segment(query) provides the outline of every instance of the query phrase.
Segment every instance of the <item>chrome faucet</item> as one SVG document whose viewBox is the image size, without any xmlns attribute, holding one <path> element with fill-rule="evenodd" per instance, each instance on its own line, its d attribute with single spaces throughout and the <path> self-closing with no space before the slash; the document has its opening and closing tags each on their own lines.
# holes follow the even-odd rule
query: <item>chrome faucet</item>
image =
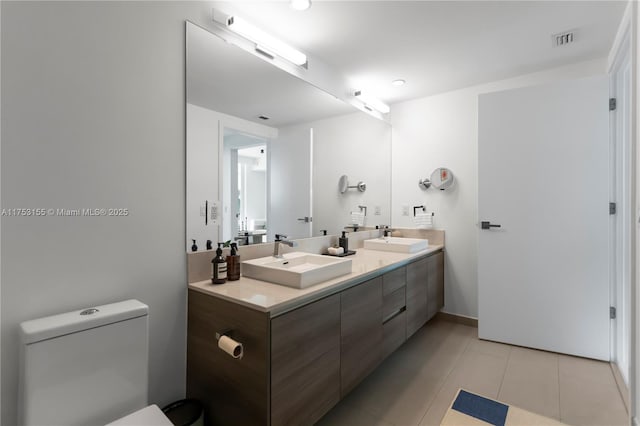
<svg viewBox="0 0 640 426">
<path fill-rule="evenodd" d="M 385 238 L 392 236 L 392 232 L 395 231 L 388 226 L 386 225 L 380 225 L 379 228 L 383 231 L 383 235 L 381 238 L 387 239 Z"/>
<path fill-rule="evenodd" d="M 283 257 L 279 252 L 279 250 L 280 244 L 284 244 L 290 247 L 295 247 L 299 244 L 297 242 L 293 241 L 286 240 L 287 236 L 285 235 L 279 234 L 275 234 L 275 238 L 274 247 L 273 257 L 278 258 L 283 258 Z"/>
</svg>

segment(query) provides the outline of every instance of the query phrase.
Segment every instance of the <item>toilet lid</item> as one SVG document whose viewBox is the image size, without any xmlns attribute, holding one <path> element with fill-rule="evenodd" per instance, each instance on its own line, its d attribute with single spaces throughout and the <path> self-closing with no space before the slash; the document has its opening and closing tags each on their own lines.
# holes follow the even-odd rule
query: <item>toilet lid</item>
<svg viewBox="0 0 640 426">
<path fill-rule="evenodd" d="M 157 405 L 151 405 L 119 419 L 107 425 L 108 426 L 173 426 L 169 419 L 166 417 Z"/>
</svg>

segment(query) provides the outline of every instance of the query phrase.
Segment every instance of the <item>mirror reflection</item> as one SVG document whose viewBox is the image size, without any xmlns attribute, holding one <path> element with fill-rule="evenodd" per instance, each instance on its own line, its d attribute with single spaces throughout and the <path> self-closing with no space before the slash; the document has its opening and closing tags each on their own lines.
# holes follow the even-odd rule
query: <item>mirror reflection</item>
<svg viewBox="0 0 640 426">
<path fill-rule="evenodd" d="M 224 128 L 224 158 L 223 171 L 228 174 L 228 178 L 222 181 L 226 183 L 222 193 L 229 198 L 224 200 L 224 205 L 229 207 L 229 226 L 223 228 L 223 240 L 236 240 L 241 245 L 252 244 L 266 242 L 267 226 L 267 170 L 268 166 L 267 147 L 268 139 L 246 134 L 234 129 Z"/>
<path fill-rule="evenodd" d="M 275 234 L 287 235 L 291 239 L 338 233 L 348 227 L 372 227 L 390 223 L 390 125 L 357 110 L 353 107 L 225 41 L 217 35 L 187 22 L 187 251 L 195 239 L 200 250 L 205 248 L 207 239 L 216 242 L 236 241 L 241 245 L 273 241 Z M 346 174 L 352 186 L 366 181 L 366 191 L 352 190 L 342 192 L 338 181 Z"/>
</svg>

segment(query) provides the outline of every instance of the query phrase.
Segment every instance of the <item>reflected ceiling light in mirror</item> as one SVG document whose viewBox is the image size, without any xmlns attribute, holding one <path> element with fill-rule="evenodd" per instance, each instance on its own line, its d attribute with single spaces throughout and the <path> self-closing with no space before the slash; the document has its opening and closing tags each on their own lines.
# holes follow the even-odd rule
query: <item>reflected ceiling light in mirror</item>
<svg viewBox="0 0 640 426">
<path fill-rule="evenodd" d="M 309 9 L 311 6 L 311 0 L 291 0 L 290 5 L 294 10 L 303 11 Z"/>
<path fill-rule="evenodd" d="M 359 90 L 354 92 L 354 96 L 358 99 L 367 107 L 373 108 L 381 113 L 385 114 L 390 112 L 390 107 L 386 104 L 380 100 L 368 94 L 361 90 Z"/>
<path fill-rule="evenodd" d="M 226 14 L 214 9 L 213 17 L 214 21 L 224 26 L 235 33 L 255 43 L 255 48 L 257 52 L 270 57 L 278 56 L 298 66 L 307 66 L 307 58 L 305 54 L 261 30 L 238 16 Z"/>
<path fill-rule="evenodd" d="M 406 82 L 406 80 L 402 79 L 395 79 L 397 80 L 393 80 L 391 84 L 394 86 L 403 86 Z"/>
</svg>

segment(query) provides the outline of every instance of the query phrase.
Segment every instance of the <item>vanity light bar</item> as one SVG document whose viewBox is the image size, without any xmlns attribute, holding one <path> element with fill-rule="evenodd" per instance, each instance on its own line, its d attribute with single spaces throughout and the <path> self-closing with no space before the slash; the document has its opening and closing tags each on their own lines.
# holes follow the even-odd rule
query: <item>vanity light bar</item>
<svg viewBox="0 0 640 426">
<path fill-rule="evenodd" d="M 354 96 L 356 96 L 359 100 L 365 104 L 365 107 L 373 108 L 381 113 L 385 114 L 390 112 L 390 107 L 386 104 L 378 99 L 369 95 L 360 90 L 354 92 Z"/>
<path fill-rule="evenodd" d="M 230 30 L 256 44 L 255 49 L 259 52 L 271 57 L 278 56 L 298 66 L 305 66 L 307 63 L 307 56 L 303 53 L 270 35 L 237 16 L 229 15 L 225 16 L 223 21 L 216 20 L 216 12 L 214 9 L 214 20 L 224 25 Z"/>
<path fill-rule="evenodd" d="M 291 0 L 290 5 L 294 10 L 302 11 L 307 10 L 311 7 L 311 0 Z"/>
</svg>

